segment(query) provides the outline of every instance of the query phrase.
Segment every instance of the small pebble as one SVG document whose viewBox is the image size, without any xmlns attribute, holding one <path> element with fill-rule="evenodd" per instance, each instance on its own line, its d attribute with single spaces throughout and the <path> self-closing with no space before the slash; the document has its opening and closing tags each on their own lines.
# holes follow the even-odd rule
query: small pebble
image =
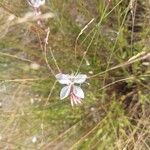
<svg viewBox="0 0 150 150">
<path fill-rule="evenodd" d="M 37 137 L 34 136 L 32 139 L 32 143 L 36 143 L 37 141 Z"/>
<path fill-rule="evenodd" d="M 89 71 L 89 74 L 93 74 L 93 71 Z"/>
<path fill-rule="evenodd" d="M 31 104 L 34 104 L 34 99 L 32 97 L 30 100 Z"/>
<path fill-rule="evenodd" d="M 146 66 L 150 66 L 150 62 L 143 62 L 142 65 Z"/>
<path fill-rule="evenodd" d="M 35 70 L 39 70 L 40 66 L 39 64 L 35 63 L 31 63 L 30 66 L 31 69 Z"/>
</svg>

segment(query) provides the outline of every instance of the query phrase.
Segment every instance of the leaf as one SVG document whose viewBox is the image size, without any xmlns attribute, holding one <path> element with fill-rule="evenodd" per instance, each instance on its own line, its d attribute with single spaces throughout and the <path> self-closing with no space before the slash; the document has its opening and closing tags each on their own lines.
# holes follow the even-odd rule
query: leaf
<svg viewBox="0 0 150 150">
<path fill-rule="evenodd" d="M 62 88 L 60 94 L 60 99 L 62 100 L 68 96 L 69 96 L 71 88 L 71 86 L 66 86 Z"/>
<path fill-rule="evenodd" d="M 85 82 L 86 78 L 87 80 L 87 75 L 81 74 L 77 74 L 79 75 L 75 76 L 74 81 L 74 83 L 81 84 L 81 83 Z"/>
<path fill-rule="evenodd" d="M 78 97 L 79 98 L 84 98 L 84 93 L 82 89 L 78 86 L 73 86 L 73 91 L 74 95 Z"/>
<path fill-rule="evenodd" d="M 69 78 L 69 75 L 60 73 L 55 76 L 58 81 L 60 84 L 64 84 L 69 85 L 71 82 Z"/>
</svg>

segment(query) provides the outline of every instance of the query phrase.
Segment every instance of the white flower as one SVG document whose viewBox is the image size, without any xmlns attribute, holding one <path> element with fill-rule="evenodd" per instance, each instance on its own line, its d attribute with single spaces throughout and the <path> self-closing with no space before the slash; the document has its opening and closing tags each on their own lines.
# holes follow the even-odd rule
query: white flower
<svg viewBox="0 0 150 150">
<path fill-rule="evenodd" d="M 27 0 L 30 5 L 35 8 L 39 8 L 40 6 L 45 4 L 45 0 Z"/>
<path fill-rule="evenodd" d="M 72 105 L 77 104 L 81 103 L 81 102 L 84 97 L 84 93 L 82 89 L 78 86 L 74 85 L 76 84 L 80 84 L 84 83 L 87 78 L 87 75 L 81 74 L 79 74 L 75 76 L 76 75 L 71 75 L 59 73 L 59 74 L 56 75 L 56 78 L 60 84 L 67 85 L 65 86 L 61 89 L 60 95 L 60 99 L 62 100 L 69 96 L 71 101 L 71 105 L 74 106 Z"/>
</svg>

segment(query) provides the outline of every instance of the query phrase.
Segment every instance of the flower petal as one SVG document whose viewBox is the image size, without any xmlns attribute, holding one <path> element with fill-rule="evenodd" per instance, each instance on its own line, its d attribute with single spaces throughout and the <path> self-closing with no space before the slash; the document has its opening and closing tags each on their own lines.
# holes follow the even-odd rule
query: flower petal
<svg viewBox="0 0 150 150">
<path fill-rule="evenodd" d="M 75 86 L 73 86 L 73 91 L 74 95 L 78 97 L 79 98 L 84 98 L 84 93 L 82 89 L 78 86 L 73 85 Z"/>
<path fill-rule="evenodd" d="M 66 74 L 58 73 L 60 74 L 58 74 L 55 76 L 59 83 L 62 84 L 66 84 L 67 85 L 71 83 L 69 76 L 70 78 L 70 76 Z"/>
<path fill-rule="evenodd" d="M 45 0 L 28 0 L 28 2 L 31 6 L 36 8 L 40 7 L 40 6 L 45 4 Z"/>
<path fill-rule="evenodd" d="M 60 99 L 62 100 L 68 96 L 70 94 L 71 86 L 66 86 L 62 88 L 60 94 Z"/>
<path fill-rule="evenodd" d="M 74 81 L 74 83 L 76 83 L 80 84 L 84 82 L 85 82 L 86 78 L 87 80 L 87 75 L 83 74 L 77 74 L 79 75 L 75 76 Z"/>
</svg>

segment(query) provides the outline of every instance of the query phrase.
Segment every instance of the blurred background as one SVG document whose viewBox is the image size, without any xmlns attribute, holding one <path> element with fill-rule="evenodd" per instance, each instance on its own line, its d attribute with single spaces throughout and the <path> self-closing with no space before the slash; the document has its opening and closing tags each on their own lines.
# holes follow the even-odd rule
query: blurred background
<svg viewBox="0 0 150 150">
<path fill-rule="evenodd" d="M 35 14 L 35 9 L 30 6 L 26 0 L 0 0 L 0 149 L 13 150 L 30 150 L 34 149 L 47 150 L 72 150 L 77 149 L 82 150 L 146 150 L 150 149 L 150 71 L 150 27 L 150 4 L 149 0 L 73 0 L 46 0 L 45 5 L 40 7 L 41 15 L 39 18 Z M 56 83 L 55 75 L 60 71 L 66 74 L 79 72 L 85 74 L 89 77 L 85 84 L 81 85 L 85 93 L 85 97 L 82 104 L 72 107 L 69 99 L 60 100 L 59 95 L 62 86 Z M 42 25 L 36 24 L 39 19 Z M 47 44 L 44 43 L 47 38 Z"/>
</svg>

